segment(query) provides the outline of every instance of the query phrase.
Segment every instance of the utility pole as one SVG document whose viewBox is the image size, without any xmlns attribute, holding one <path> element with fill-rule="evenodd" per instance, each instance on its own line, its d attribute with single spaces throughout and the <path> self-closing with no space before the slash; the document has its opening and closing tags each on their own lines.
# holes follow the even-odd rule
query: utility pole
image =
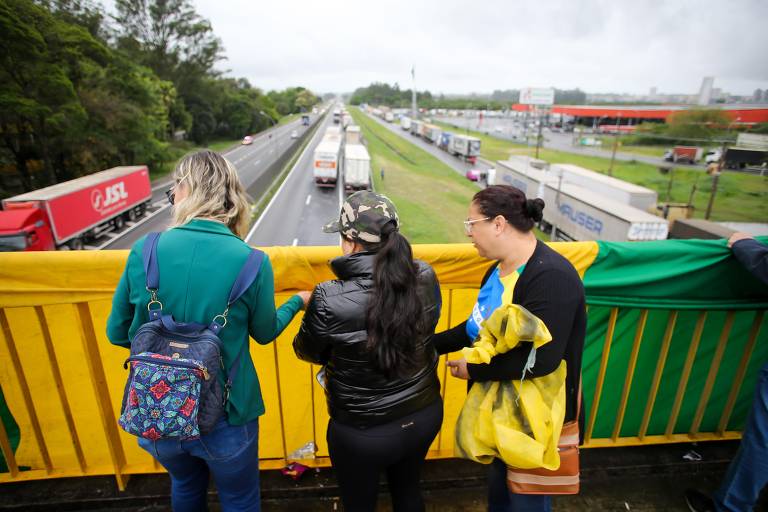
<svg viewBox="0 0 768 512">
<path fill-rule="evenodd" d="M 543 121 L 541 113 L 542 109 L 538 109 L 538 122 L 539 122 L 537 139 L 536 146 L 535 158 L 539 159 L 539 154 L 540 148 L 542 141 L 542 135 Z"/>
<path fill-rule="evenodd" d="M 412 66 L 412 117 L 414 120 L 417 119 L 417 105 L 416 95 L 415 72 L 415 66 Z"/>
<path fill-rule="evenodd" d="M 719 177 L 722 172 L 725 162 L 726 148 L 726 144 L 723 140 L 721 151 L 721 157 L 719 161 L 716 169 L 713 173 L 712 178 L 712 186 L 710 196 L 705 214 L 705 220 L 709 220 L 713 206 L 714 201 L 716 194 L 718 185 Z"/>
<path fill-rule="evenodd" d="M 615 133 L 611 159 L 608 172 L 609 176 L 613 176 L 613 170 L 615 159 L 618 143 L 619 132 L 620 130 L 621 113 L 619 113 L 617 119 L 617 123 Z"/>
</svg>

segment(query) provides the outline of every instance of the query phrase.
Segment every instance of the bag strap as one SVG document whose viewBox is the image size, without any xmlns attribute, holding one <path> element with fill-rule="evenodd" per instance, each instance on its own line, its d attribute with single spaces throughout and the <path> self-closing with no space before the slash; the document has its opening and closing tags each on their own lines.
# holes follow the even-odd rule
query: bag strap
<svg viewBox="0 0 768 512">
<path fill-rule="evenodd" d="M 247 291 L 258 275 L 265 256 L 263 252 L 257 249 L 252 249 L 236 280 L 230 292 L 227 308 L 223 314 L 216 316 L 224 318 L 224 322 L 221 326 L 214 319 L 210 327 L 216 334 L 226 325 L 226 316 L 231 305 L 235 302 Z M 247 340 L 227 371 L 227 378 L 225 382 L 224 397 L 224 404 L 228 402 L 231 388 L 239 369 L 239 362 L 243 353 L 246 351 L 249 345 Z"/>
<path fill-rule="evenodd" d="M 260 270 L 264 257 L 264 253 L 257 249 L 252 249 L 249 255 L 239 273 L 230 291 L 226 309 L 212 320 L 209 327 L 217 336 L 221 329 L 227 325 L 227 316 L 229 309 L 249 288 L 256 278 Z M 221 318 L 221 322 L 216 321 Z"/>
<path fill-rule="evenodd" d="M 151 232 L 146 237 L 142 253 L 143 262 L 146 279 L 146 290 L 150 293 L 151 299 L 147 306 L 149 314 L 151 320 L 161 319 L 163 306 L 157 296 L 157 291 L 159 287 L 159 269 L 157 255 L 157 247 L 160 235 L 160 232 Z M 153 305 L 159 306 L 153 309 Z"/>
</svg>

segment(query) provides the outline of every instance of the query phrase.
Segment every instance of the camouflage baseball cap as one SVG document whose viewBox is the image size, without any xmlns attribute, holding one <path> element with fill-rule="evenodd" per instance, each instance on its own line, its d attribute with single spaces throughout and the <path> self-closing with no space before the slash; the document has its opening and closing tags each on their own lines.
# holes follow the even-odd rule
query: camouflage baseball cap
<svg viewBox="0 0 768 512">
<path fill-rule="evenodd" d="M 395 206 L 386 196 L 370 191 L 359 191 L 349 196 L 342 205 L 339 219 L 328 223 L 323 227 L 323 231 L 327 233 L 339 232 L 346 237 L 353 240 L 371 243 L 377 243 L 381 241 L 381 229 L 388 223 L 394 220 L 395 226 L 399 228 L 399 219 Z"/>
</svg>

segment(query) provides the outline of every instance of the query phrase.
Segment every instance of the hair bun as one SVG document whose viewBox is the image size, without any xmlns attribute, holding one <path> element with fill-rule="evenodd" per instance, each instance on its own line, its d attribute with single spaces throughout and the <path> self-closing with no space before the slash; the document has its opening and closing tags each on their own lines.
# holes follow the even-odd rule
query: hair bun
<svg viewBox="0 0 768 512">
<path fill-rule="evenodd" d="M 536 222 L 542 221 L 543 215 L 543 211 L 545 204 L 543 200 L 539 198 L 532 199 L 527 199 L 525 203 L 525 209 L 527 216 Z"/>
</svg>

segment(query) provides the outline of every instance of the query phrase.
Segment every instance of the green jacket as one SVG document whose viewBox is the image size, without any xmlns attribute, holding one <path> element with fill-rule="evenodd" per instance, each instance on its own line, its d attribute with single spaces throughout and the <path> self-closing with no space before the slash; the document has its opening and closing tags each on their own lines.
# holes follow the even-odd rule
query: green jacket
<svg viewBox="0 0 768 512">
<path fill-rule="evenodd" d="M 230 290 L 251 249 L 223 224 L 214 221 L 195 219 L 185 225 L 165 231 L 160 238 L 157 251 L 160 273 L 158 296 L 165 312 L 172 314 L 176 321 L 207 323 L 224 311 Z M 228 369 L 240 351 L 247 345 L 249 335 L 260 344 L 270 343 L 278 336 L 302 307 L 302 299 L 296 295 L 275 311 L 273 272 L 269 259 L 265 256 L 257 278 L 247 291 L 229 310 L 227 326 L 220 332 L 224 367 Z M 142 252 L 145 239 L 141 238 L 134 244 L 113 299 L 113 306 L 107 324 L 107 335 L 112 344 L 128 347 L 137 329 L 149 320 L 147 310 L 149 294 L 146 289 Z M 244 355 L 239 362 L 240 367 L 233 385 L 227 410 L 229 423 L 233 425 L 245 424 L 263 414 L 265 410 L 257 375 L 251 358 Z"/>
</svg>

